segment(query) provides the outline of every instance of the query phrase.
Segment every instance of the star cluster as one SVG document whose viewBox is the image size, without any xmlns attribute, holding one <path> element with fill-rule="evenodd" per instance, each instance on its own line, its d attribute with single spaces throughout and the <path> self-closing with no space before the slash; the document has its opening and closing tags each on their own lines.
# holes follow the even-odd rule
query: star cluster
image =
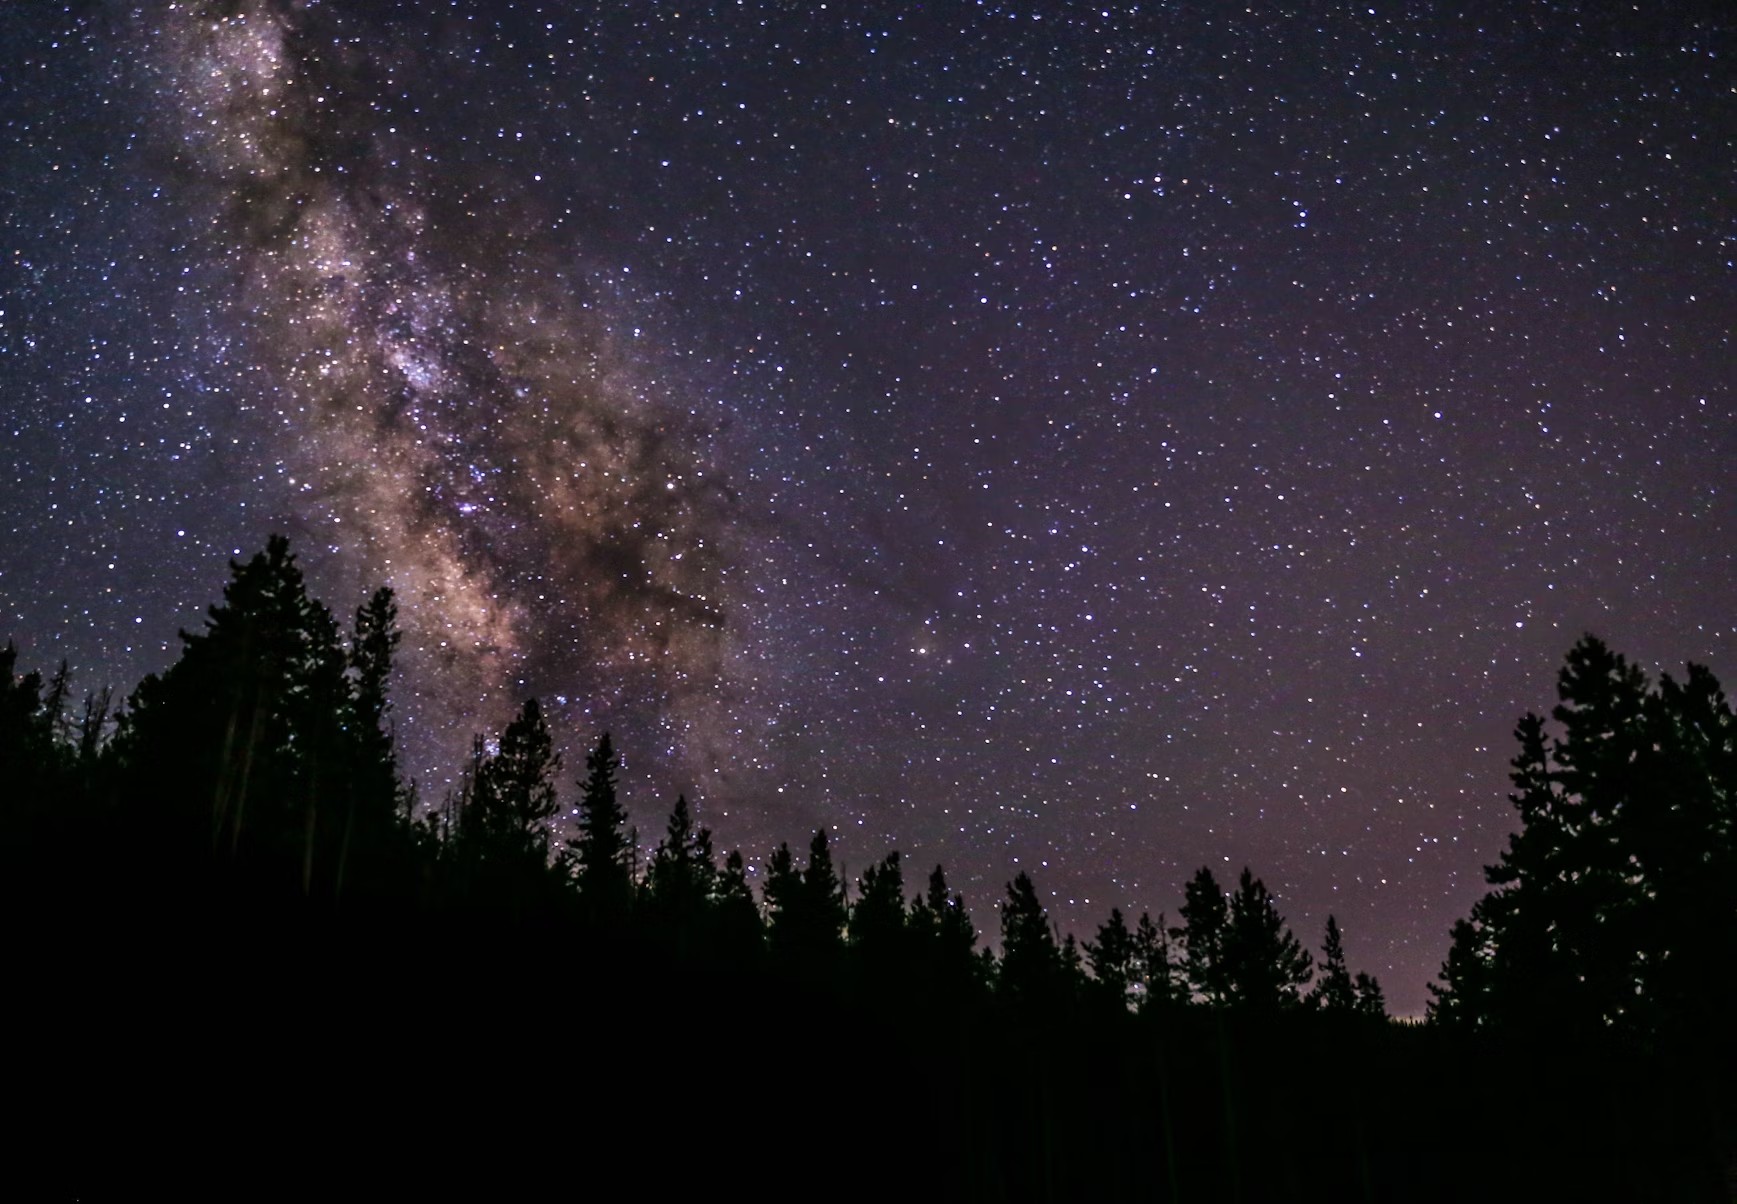
<svg viewBox="0 0 1737 1204">
<path fill-rule="evenodd" d="M 34 664 L 69 659 L 85 684 L 128 683 L 167 662 L 236 556 L 287 530 L 324 597 L 342 607 L 382 580 L 400 590 L 408 635 L 397 717 L 408 766 L 436 794 L 470 740 L 532 692 L 550 703 L 572 751 L 609 726 L 626 752 L 642 832 L 686 789 L 724 842 L 754 854 L 824 823 L 855 865 L 897 846 L 922 867 L 941 860 L 987 928 L 1004 879 L 1029 868 L 1063 924 L 1085 934 L 1112 906 L 1173 912 L 1192 868 L 1254 866 L 1307 940 L 1335 913 L 1353 963 L 1380 974 L 1398 1011 L 1413 1012 L 1511 822 L 1502 794 L 1513 719 L 1548 704 L 1560 655 L 1588 629 L 1656 671 L 1695 659 L 1734 679 L 1732 174 L 1737 155 L 1731 19 L 1717 7 L 1638 11 L 1600 5 L 829 5 L 201 0 L 6 6 L 0 12 L 3 262 L 0 621 Z"/>
</svg>

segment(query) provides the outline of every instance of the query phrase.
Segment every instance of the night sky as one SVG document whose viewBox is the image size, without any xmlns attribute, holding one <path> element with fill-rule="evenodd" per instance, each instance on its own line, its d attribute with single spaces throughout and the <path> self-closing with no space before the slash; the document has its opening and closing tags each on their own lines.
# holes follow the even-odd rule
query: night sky
<svg viewBox="0 0 1737 1204">
<path fill-rule="evenodd" d="M 407 632 L 396 711 L 405 768 L 438 800 L 477 730 L 495 730 L 529 693 L 549 704 L 570 771 L 605 727 L 627 754 L 628 804 L 648 844 L 679 788 L 751 860 L 827 825 L 852 871 L 896 846 L 917 878 L 940 860 L 988 935 L 1004 881 L 1027 868 L 1062 924 L 1086 936 L 1112 907 L 1174 914 L 1192 870 L 1254 868 L 1309 946 L 1336 913 L 1352 966 L 1381 976 L 1395 1012 L 1414 1014 L 1511 823 L 1504 779 L 1517 715 L 1550 705 L 1561 656 L 1588 629 L 1656 673 L 1696 660 L 1737 681 L 1737 399 L 1732 395 L 1737 115 L 1732 10 L 1720 4 L 818 4 L 316 0 L 122 3 L 0 3 L 0 626 L 31 667 L 70 661 L 81 687 L 130 686 L 171 661 L 228 574 L 275 530 L 290 534 L 315 591 L 346 617 L 375 583 L 399 590 Z"/>
</svg>

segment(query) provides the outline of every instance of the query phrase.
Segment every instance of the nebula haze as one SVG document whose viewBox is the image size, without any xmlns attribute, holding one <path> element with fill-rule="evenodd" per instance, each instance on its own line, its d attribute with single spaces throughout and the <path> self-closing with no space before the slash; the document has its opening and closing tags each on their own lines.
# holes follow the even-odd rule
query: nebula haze
<svg viewBox="0 0 1737 1204">
<path fill-rule="evenodd" d="M 444 56 L 402 44 L 393 22 L 358 20 L 355 6 L 259 2 L 179 5 L 140 33 L 152 42 L 150 77 L 174 178 L 205 208 L 204 248 L 234 279 L 227 311 L 277 430 L 281 467 L 301 502 L 299 517 L 362 578 L 374 573 L 399 591 L 412 668 L 448 701 L 433 723 L 459 726 L 489 693 L 590 691 L 593 709 L 623 706 L 625 722 L 692 725 L 692 704 L 719 691 L 728 673 L 729 573 L 737 509 L 712 446 L 709 417 L 652 384 L 587 265 L 583 243 L 521 186 L 538 176 L 534 153 L 479 173 L 422 141 L 433 120 L 415 101 Z"/>
</svg>

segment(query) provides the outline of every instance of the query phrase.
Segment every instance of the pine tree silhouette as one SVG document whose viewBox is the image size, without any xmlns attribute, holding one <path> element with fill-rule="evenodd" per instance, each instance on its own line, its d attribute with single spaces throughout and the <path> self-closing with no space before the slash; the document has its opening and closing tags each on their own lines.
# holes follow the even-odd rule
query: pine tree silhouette
<svg viewBox="0 0 1737 1204">
<path fill-rule="evenodd" d="M 817 951 L 835 949 L 841 942 L 847 918 L 847 912 L 844 885 L 834 866 L 828 837 L 824 829 L 817 829 L 811 840 L 808 861 L 801 880 L 802 913 L 805 921 L 812 931 L 812 946 Z"/>
<path fill-rule="evenodd" d="M 1642 989 L 1646 1013 L 1637 1019 L 1637 1028 L 1654 1033 L 1718 1032 L 1723 1011 L 1737 995 L 1737 720 L 1718 680 L 1705 666 L 1690 664 L 1682 682 L 1664 674 L 1648 712 L 1652 751 L 1643 771 L 1651 805 L 1629 810 L 1621 837 L 1650 885 L 1632 930 L 1643 957 Z"/>
<path fill-rule="evenodd" d="M 803 950 L 801 877 L 787 842 L 781 842 L 768 858 L 762 891 L 765 907 L 768 946 L 774 955 L 786 961 L 799 957 Z"/>
<path fill-rule="evenodd" d="M 864 872 L 859 885 L 859 897 L 850 910 L 848 928 L 849 943 L 871 966 L 871 973 L 885 975 L 899 962 L 909 957 L 903 876 L 899 852 L 888 852 L 881 862 L 870 865 Z"/>
<path fill-rule="evenodd" d="M 1384 994 L 1379 983 L 1374 977 L 1360 970 L 1355 977 L 1354 986 L 1355 998 L 1354 1009 L 1359 1014 L 1383 1020 L 1387 1015 Z"/>
<path fill-rule="evenodd" d="M 245 564 L 233 563 L 222 603 L 210 608 L 204 632 L 183 634 L 183 656 L 160 677 L 148 677 L 135 691 L 114 737 L 128 788 L 185 817 L 204 811 L 212 848 L 233 857 L 249 850 L 295 880 L 304 894 L 312 893 L 316 874 L 336 874 L 351 807 L 358 721 L 345 652 L 330 611 L 309 596 L 286 539 L 273 535 L 264 551 Z"/>
<path fill-rule="evenodd" d="M 928 979 L 940 996 L 957 1001 L 970 996 L 986 983 L 985 964 L 974 952 L 977 935 L 962 896 L 949 890 L 942 865 L 937 865 L 930 874 L 924 894 L 913 901 L 908 923 Z"/>
<path fill-rule="evenodd" d="M 531 697 L 503 732 L 495 755 L 484 756 L 476 768 L 474 791 L 465 817 L 492 855 L 539 867 L 547 862 L 550 835 L 548 824 L 559 809 L 555 782 L 560 762 L 537 700 Z"/>
<path fill-rule="evenodd" d="M 597 923 L 619 922 L 628 912 L 633 895 L 632 864 L 634 851 L 626 829 L 627 815 L 617 796 L 618 761 L 610 736 L 606 731 L 588 757 L 578 807 L 578 834 L 566 841 L 574 867 L 574 877 L 587 913 Z"/>
<path fill-rule="evenodd" d="M 375 800 L 387 800 L 396 808 L 399 790 L 389 687 L 395 656 L 401 640 L 395 596 L 390 588 L 382 587 L 356 612 L 348 655 L 349 668 L 354 684 L 354 712 L 357 729 L 356 738 L 361 793 Z"/>
<path fill-rule="evenodd" d="M 1355 1009 L 1358 999 L 1350 973 L 1346 965 L 1340 930 L 1334 917 L 1328 915 L 1318 978 L 1309 997 L 1311 1002 L 1325 1011 L 1347 1013 Z"/>
<path fill-rule="evenodd" d="M 1522 825 L 1485 877 L 1493 888 L 1454 929 L 1440 984 L 1432 984 L 1431 1019 L 1468 1028 L 1501 1028 L 1543 1035 L 1619 1036 L 1632 1041 L 1675 1040 L 1687 1020 L 1721 1031 L 1717 1010 L 1737 981 L 1737 801 L 1737 724 L 1717 682 L 1703 667 L 1691 666 L 1683 684 L 1667 676 L 1653 689 L 1642 672 L 1589 635 L 1574 645 L 1559 675 L 1554 737 L 1538 715 L 1523 716 L 1515 730 L 1520 749 L 1511 763 L 1511 794 Z"/>
<path fill-rule="evenodd" d="M 60 788 L 61 753 L 55 737 L 55 713 L 51 693 L 45 700 L 41 675 L 34 671 L 22 674 L 17 673 L 18 650 L 10 640 L 0 652 L 0 819 L 23 824 L 29 815 L 46 808 Z"/>
<path fill-rule="evenodd" d="M 643 897 L 647 916 L 654 932 L 673 946 L 678 957 L 685 956 L 695 942 L 709 938 L 714 931 L 713 899 L 718 877 L 709 829 L 694 825 L 685 795 L 679 795 L 667 824 L 665 837 L 654 850 L 648 866 Z"/>
<path fill-rule="evenodd" d="M 726 964 L 744 966 L 756 963 L 763 952 L 765 939 L 763 921 L 748 881 L 744 859 L 739 851 L 733 849 L 726 857 L 722 868 L 714 880 L 711 896 L 717 927 L 717 954 Z"/>
<path fill-rule="evenodd" d="M 997 989 L 1002 996 L 1017 1001 L 1040 1004 L 1053 1003 L 1062 992 L 1064 977 L 1062 952 L 1046 911 L 1038 898 L 1031 878 L 1022 870 L 1007 887 L 1007 898 L 1001 909 L 1002 952 Z"/>
<path fill-rule="evenodd" d="M 1266 886 L 1245 867 L 1229 903 L 1229 917 L 1221 952 L 1231 1001 L 1241 1006 L 1262 1011 L 1291 1007 L 1301 1002 L 1300 991 L 1310 980 L 1312 959 L 1284 923 Z"/>
<path fill-rule="evenodd" d="M 1098 928 L 1095 941 L 1086 943 L 1085 956 L 1090 966 L 1097 993 L 1103 1000 L 1118 1008 L 1127 1008 L 1130 1003 L 1130 994 L 1141 972 L 1139 961 L 1140 949 L 1119 908 L 1112 908 L 1109 918 Z"/>
<path fill-rule="evenodd" d="M 713 856 L 711 831 L 694 825 L 685 795 L 680 793 L 667 823 L 665 836 L 655 849 L 649 863 L 646 884 L 649 899 L 654 907 L 685 923 L 693 923 L 711 896 L 717 871 Z"/>
<path fill-rule="evenodd" d="M 830 975 L 843 945 L 846 910 L 843 886 L 832 864 L 829 840 L 823 828 L 813 834 L 806 869 L 797 870 L 787 844 L 781 844 L 769 860 L 764 890 L 768 912 L 768 936 L 771 949 L 787 967 L 811 976 Z"/>
<path fill-rule="evenodd" d="M 1208 1005 L 1219 1006 L 1229 1002 L 1230 988 L 1224 949 L 1229 919 L 1228 903 L 1209 867 L 1202 866 L 1185 887 L 1185 901 L 1180 914 L 1184 925 L 1171 931 L 1171 935 L 1182 940 L 1184 948 L 1184 970 L 1188 987 L 1194 997 Z"/>
<path fill-rule="evenodd" d="M 1148 913 L 1142 912 L 1134 934 L 1135 955 L 1141 1008 L 1163 1007 L 1188 1002 L 1188 987 L 1181 966 L 1176 964 L 1171 948 L 1171 937 L 1165 926 L 1163 914 L 1155 923 Z"/>
</svg>

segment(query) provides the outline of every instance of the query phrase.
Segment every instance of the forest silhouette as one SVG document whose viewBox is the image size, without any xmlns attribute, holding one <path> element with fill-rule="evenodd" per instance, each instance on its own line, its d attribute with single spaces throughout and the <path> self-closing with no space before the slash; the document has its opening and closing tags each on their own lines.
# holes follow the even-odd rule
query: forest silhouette
<svg viewBox="0 0 1737 1204">
<path fill-rule="evenodd" d="M 71 672 L 22 672 L 12 643 L 0 655 L 0 879 L 7 903 L 16 1177 L 74 1195 L 99 1184 L 178 1183 L 195 1194 L 434 1189 L 703 1192 L 706 1197 L 1129 1201 L 1728 1199 L 1737 1180 L 1732 1004 L 1737 992 L 1737 723 L 1715 677 L 1701 666 L 1654 681 L 1590 635 L 1568 652 L 1551 714 L 1520 719 L 1511 775 L 1519 828 L 1487 876 L 1490 891 L 1452 931 L 1426 1024 L 1389 1021 L 1378 981 L 1348 966 L 1335 918 L 1311 951 L 1249 868 L 1230 884 L 1197 870 L 1175 919 L 1112 912 L 1085 941 L 1059 931 L 1028 874 L 1007 883 L 992 951 L 939 865 L 909 881 L 897 850 L 845 881 L 824 829 L 768 852 L 756 888 L 741 850 L 721 856 L 682 795 L 645 849 L 617 791 L 618 754 L 606 732 L 569 777 L 538 701 L 529 698 L 500 733 L 477 738 L 454 791 L 419 801 L 395 760 L 390 679 L 399 637 L 393 593 L 377 590 L 344 626 L 308 590 L 286 540 L 276 537 L 232 575 L 178 660 L 116 705 L 107 690 L 74 699 Z"/>
</svg>

